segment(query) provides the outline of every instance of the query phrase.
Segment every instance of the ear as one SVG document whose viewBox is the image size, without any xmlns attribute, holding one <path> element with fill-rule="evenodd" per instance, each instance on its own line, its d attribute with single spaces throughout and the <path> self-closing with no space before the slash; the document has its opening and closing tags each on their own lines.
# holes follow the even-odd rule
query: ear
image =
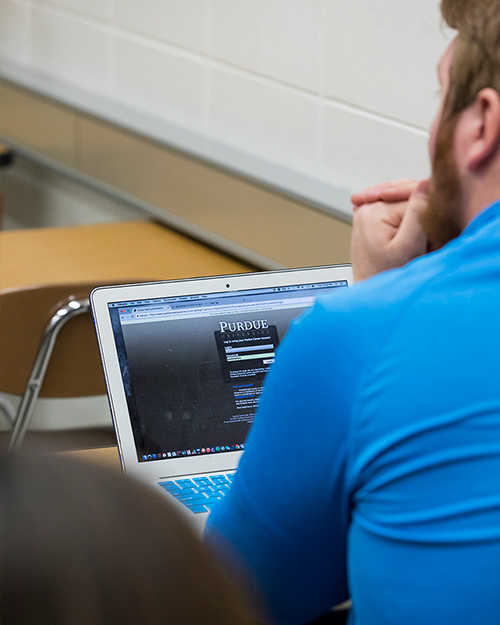
<svg viewBox="0 0 500 625">
<path fill-rule="evenodd" d="M 479 92 L 473 104 L 469 106 L 466 115 L 469 128 L 469 145 L 467 151 L 467 169 L 471 172 L 475 172 L 481 169 L 500 147 L 500 96 L 493 88 L 485 88 Z"/>
</svg>

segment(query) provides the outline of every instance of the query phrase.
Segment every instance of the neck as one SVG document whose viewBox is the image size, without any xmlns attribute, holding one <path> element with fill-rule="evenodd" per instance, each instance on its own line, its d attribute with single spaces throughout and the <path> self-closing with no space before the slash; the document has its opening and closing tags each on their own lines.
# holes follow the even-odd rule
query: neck
<svg viewBox="0 0 500 625">
<path fill-rule="evenodd" d="M 464 187 L 464 211 L 463 209 L 464 228 L 483 210 L 488 206 L 500 199 L 500 162 L 498 167 L 491 167 L 486 171 L 474 174 Z"/>
</svg>

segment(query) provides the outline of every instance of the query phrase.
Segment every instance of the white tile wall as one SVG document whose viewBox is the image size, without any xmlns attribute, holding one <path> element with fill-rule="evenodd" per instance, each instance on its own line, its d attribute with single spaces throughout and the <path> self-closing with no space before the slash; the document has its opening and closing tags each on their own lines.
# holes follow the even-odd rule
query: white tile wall
<svg viewBox="0 0 500 625">
<path fill-rule="evenodd" d="M 212 29 L 212 53 L 215 58 L 302 88 L 317 92 L 319 88 L 320 66 L 321 0 L 213 0 Z"/>
<path fill-rule="evenodd" d="M 121 37 L 116 37 L 115 45 L 114 85 L 112 95 L 130 105 L 191 129 L 202 133 L 203 125 L 203 109 L 204 72 L 202 63 L 159 49 Z"/>
<path fill-rule="evenodd" d="M 348 188 L 357 189 L 386 180 L 409 176 L 419 179 L 429 176 L 429 164 L 426 132 L 414 130 L 408 130 L 401 124 L 389 124 L 373 116 L 367 116 L 353 110 L 343 110 L 331 105 L 326 107 L 324 131 L 325 147 L 323 177 L 334 184 L 344 184 Z"/>
<path fill-rule="evenodd" d="M 375 112 L 425 128 L 429 127 L 437 101 L 436 92 L 438 88 L 436 65 L 450 38 L 440 28 L 437 0 L 420 0 L 416 2 L 396 0 L 345 0 L 326 2 L 325 71 L 326 92 L 328 96 Z"/>
<path fill-rule="evenodd" d="M 33 0 L 33 3 L 41 7 L 50 7 L 51 5 L 55 7 L 60 7 L 81 13 L 82 15 L 92 17 L 103 20 L 107 20 L 110 16 L 110 0 Z"/>
<path fill-rule="evenodd" d="M 42 10 L 34 9 L 32 17 L 32 64 L 33 68 L 54 77 L 94 92 L 105 92 L 107 88 L 107 75 L 106 68 L 108 47 L 106 32 L 100 28 L 92 26 L 73 18 Z"/>
<path fill-rule="evenodd" d="M 204 51 L 205 45 L 206 0 L 115 0 L 115 12 L 116 24 L 123 29 L 140 33 L 146 36 L 200 52 Z"/>
<path fill-rule="evenodd" d="M 0 58 L 19 63 L 24 64 L 28 62 L 28 11 L 26 7 L 15 3 L 9 0 L 5 0 L 0 3 Z"/>
<path fill-rule="evenodd" d="M 439 0 L 225 0 L 0 0 L 0 60 L 13 60 L 87 90 L 110 96 L 131 106 L 187 128 L 203 137 L 229 143 L 242 151 L 354 190 L 383 178 L 408 174 L 418 177 L 428 171 L 425 134 L 415 130 L 428 128 L 436 103 L 435 66 L 450 37 L 440 31 Z"/>
<path fill-rule="evenodd" d="M 313 98 L 278 87 L 263 81 L 253 80 L 242 74 L 214 69 L 211 76 L 211 91 L 210 129 L 212 136 L 226 143 L 239 146 L 245 150 L 309 173 L 316 171 L 316 135 L 318 112 L 318 104 Z"/>
</svg>

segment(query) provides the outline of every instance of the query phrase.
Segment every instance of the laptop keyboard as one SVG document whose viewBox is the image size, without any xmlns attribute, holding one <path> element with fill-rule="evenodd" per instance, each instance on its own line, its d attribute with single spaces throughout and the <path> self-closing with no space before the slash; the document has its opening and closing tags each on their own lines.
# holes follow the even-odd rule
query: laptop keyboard
<svg viewBox="0 0 500 625">
<path fill-rule="evenodd" d="M 161 481 L 159 485 L 184 505 L 189 508 L 192 513 L 197 514 L 209 512 L 228 491 L 235 473 L 234 472 L 207 476 L 201 476 L 185 479 Z"/>
</svg>

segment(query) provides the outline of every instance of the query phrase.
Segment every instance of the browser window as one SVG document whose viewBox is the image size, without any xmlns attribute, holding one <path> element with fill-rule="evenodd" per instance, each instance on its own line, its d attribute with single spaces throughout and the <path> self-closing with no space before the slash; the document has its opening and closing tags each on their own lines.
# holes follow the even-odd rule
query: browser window
<svg viewBox="0 0 500 625">
<path fill-rule="evenodd" d="M 111 303 L 109 308 L 139 461 L 144 462 L 173 457 L 211 453 L 221 453 L 243 449 L 246 436 L 254 418 L 265 377 L 274 361 L 277 347 L 288 330 L 290 323 L 320 296 L 347 285 L 346 280 L 239 292 L 207 294 L 150 300 Z"/>
</svg>

